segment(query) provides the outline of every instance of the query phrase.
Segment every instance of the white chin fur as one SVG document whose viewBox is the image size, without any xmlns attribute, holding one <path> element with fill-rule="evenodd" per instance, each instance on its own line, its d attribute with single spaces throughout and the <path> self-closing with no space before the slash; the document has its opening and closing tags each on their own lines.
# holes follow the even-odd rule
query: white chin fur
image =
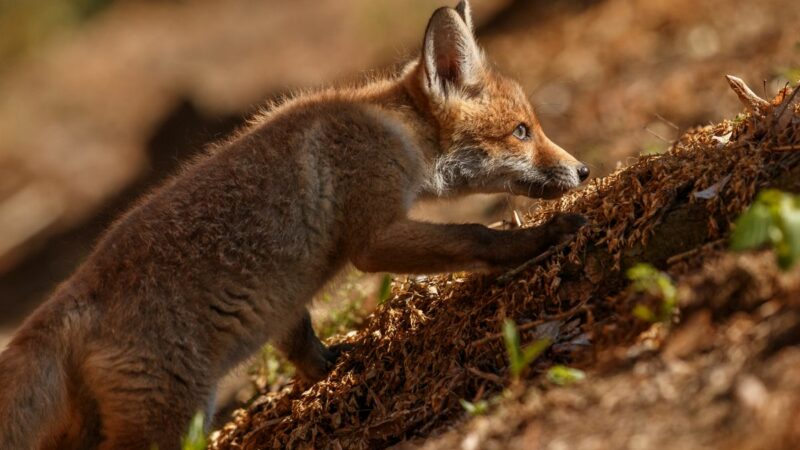
<svg viewBox="0 0 800 450">
<path fill-rule="evenodd" d="M 430 167 L 424 190 L 434 195 L 443 197 L 469 193 L 479 193 L 507 192 L 522 195 L 535 195 L 535 193 L 520 192 L 515 186 L 520 183 L 533 186 L 539 186 L 565 192 L 579 185 L 580 181 L 576 169 L 565 166 L 557 166 L 549 168 L 539 168 L 533 165 L 529 158 L 522 156 L 509 156 L 502 158 L 489 158 L 484 152 L 465 149 L 450 152 L 437 158 Z"/>
</svg>

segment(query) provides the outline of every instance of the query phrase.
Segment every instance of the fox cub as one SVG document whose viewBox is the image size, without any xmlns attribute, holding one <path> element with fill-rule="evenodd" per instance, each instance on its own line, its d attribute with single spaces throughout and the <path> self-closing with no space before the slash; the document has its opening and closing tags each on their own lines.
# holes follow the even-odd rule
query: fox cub
<svg viewBox="0 0 800 450">
<path fill-rule="evenodd" d="M 521 86 L 489 68 L 473 36 L 469 5 L 464 0 L 455 7 L 435 10 L 425 32 L 421 55 L 396 76 L 353 89 L 327 90 L 288 101 L 265 114 L 245 131 L 186 168 L 127 212 L 104 234 L 89 257 L 22 326 L 0 359 L 0 448 L 115 449 L 177 449 L 193 414 L 213 405 L 217 380 L 271 339 L 308 381 L 323 378 L 337 357 L 337 351 L 326 347 L 314 334 L 306 306 L 318 290 L 348 262 L 366 272 L 425 273 L 506 268 L 524 262 L 574 233 L 584 223 L 582 216 L 563 214 L 538 227 L 504 231 L 473 224 L 435 224 L 408 219 L 407 213 L 415 199 L 504 192 L 539 198 L 556 198 L 588 177 L 588 169 L 544 135 Z"/>
</svg>

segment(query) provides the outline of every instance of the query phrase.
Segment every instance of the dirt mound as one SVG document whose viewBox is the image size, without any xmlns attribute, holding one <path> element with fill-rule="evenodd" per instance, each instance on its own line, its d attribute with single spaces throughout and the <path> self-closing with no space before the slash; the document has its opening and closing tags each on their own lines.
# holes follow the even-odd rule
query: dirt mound
<svg viewBox="0 0 800 450">
<path fill-rule="evenodd" d="M 587 449 L 651 448 L 668 449 L 794 449 L 800 438 L 800 298 L 800 268 L 784 274 L 777 269 L 772 251 L 757 254 L 725 255 L 706 260 L 706 267 L 697 274 L 686 276 L 679 286 L 684 303 L 680 326 L 668 332 L 663 328 L 643 338 L 634 348 L 660 346 L 660 352 L 646 351 L 634 358 L 623 358 L 615 369 L 591 374 L 588 382 L 568 387 L 545 390 L 534 388 L 506 402 L 489 416 L 474 419 L 457 429 L 421 445 L 422 449 L 505 449 L 554 448 Z"/>
<path fill-rule="evenodd" d="M 536 224 L 558 211 L 582 212 L 590 222 L 569 245 L 551 251 L 540 262 L 502 277 L 459 275 L 399 281 L 393 297 L 372 316 L 364 329 L 347 339 L 355 348 L 344 356 L 328 378 L 308 388 L 297 385 L 281 393 L 262 396 L 224 428 L 214 448 L 382 448 L 410 438 L 426 436 L 464 415 L 458 399 L 474 399 L 496 393 L 508 385 L 509 374 L 500 331 L 504 318 L 516 321 L 525 343 L 546 336 L 553 344 L 528 373 L 528 383 L 537 384 L 544 369 L 561 362 L 588 368 L 599 361 L 605 349 L 632 344 L 649 324 L 632 316 L 636 298 L 628 295 L 623 270 L 636 262 L 649 262 L 679 275 L 693 269 L 687 262 L 719 246 L 733 219 L 749 204 L 758 190 L 768 186 L 800 192 L 800 153 L 791 151 L 800 147 L 800 105 L 783 91 L 773 104 L 750 104 L 753 113 L 686 133 L 666 154 L 642 157 L 630 167 L 593 182 L 588 188 L 542 208 L 526 222 Z"/>
</svg>

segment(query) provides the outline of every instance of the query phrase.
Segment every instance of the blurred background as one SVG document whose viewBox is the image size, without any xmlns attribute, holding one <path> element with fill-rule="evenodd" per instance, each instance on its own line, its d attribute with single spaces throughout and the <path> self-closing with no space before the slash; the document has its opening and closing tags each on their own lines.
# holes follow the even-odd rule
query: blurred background
<svg viewBox="0 0 800 450">
<path fill-rule="evenodd" d="M 211 142 L 225 137 L 266 101 L 298 89 L 360 80 L 366 73 L 390 71 L 417 53 L 428 16 L 436 7 L 452 3 L 430 0 L 180 0 L 0 0 L 0 349 L 27 314 L 85 257 L 100 232 L 138 197 Z M 548 136 L 591 166 L 594 175 L 604 175 L 639 153 L 661 152 L 686 128 L 734 117 L 741 108 L 722 77 L 729 73 L 742 77 L 765 98 L 800 76 L 800 2 L 793 0 L 734 1 L 730 0 L 472 0 L 479 41 L 496 67 L 517 79 L 529 93 Z M 479 196 L 448 204 L 421 205 L 413 214 L 433 220 L 493 222 L 536 206 L 532 203 L 498 196 Z"/>
</svg>

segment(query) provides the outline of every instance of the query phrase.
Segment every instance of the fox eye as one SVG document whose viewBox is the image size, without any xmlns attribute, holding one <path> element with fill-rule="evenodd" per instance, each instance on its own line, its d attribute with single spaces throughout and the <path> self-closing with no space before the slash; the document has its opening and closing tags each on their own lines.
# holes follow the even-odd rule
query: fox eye
<svg viewBox="0 0 800 450">
<path fill-rule="evenodd" d="M 528 126 L 523 123 L 519 123 L 512 133 L 512 135 L 520 140 L 527 140 L 530 135 Z"/>
</svg>

